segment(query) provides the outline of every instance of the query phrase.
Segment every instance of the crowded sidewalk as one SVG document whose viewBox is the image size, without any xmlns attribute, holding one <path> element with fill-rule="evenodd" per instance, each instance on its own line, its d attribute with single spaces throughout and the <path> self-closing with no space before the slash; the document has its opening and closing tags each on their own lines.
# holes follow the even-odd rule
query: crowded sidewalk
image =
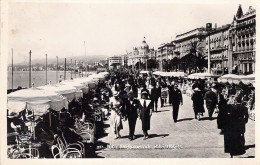
<svg viewBox="0 0 260 165">
<path fill-rule="evenodd" d="M 213 114 L 214 120 L 208 120 L 208 113 L 205 106 L 206 112 L 200 121 L 194 119 L 194 112 L 192 108 L 192 102 L 190 97 L 183 93 L 183 106 L 180 106 L 179 114 L 177 123 L 174 123 L 172 117 L 172 107 L 168 104 L 164 107 L 160 108 L 160 100 L 158 104 L 159 105 L 158 112 L 154 112 L 151 117 L 151 128 L 149 132 L 150 136 L 148 140 L 143 140 L 142 128 L 140 119 L 137 119 L 136 129 L 135 131 L 136 139 L 132 141 L 129 141 L 128 136 L 128 122 L 123 120 L 123 129 L 120 133 L 122 137 L 119 139 L 114 140 L 114 135 L 109 125 L 110 123 L 110 119 L 105 122 L 106 127 L 105 131 L 107 135 L 97 141 L 97 157 L 114 158 L 163 158 L 161 157 L 170 158 L 209 158 L 207 157 L 216 158 L 229 158 L 230 154 L 224 153 L 224 139 L 223 135 L 219 135 L 220 131 L 217 127 L 216 113 Z M 255 122 L 249 119 L 248 123 L 246 125 L 245 141 L 246 153 L 243 155 L 237 157 L 245 158 L 247 157 L 255 157 Z"/>
</svg>

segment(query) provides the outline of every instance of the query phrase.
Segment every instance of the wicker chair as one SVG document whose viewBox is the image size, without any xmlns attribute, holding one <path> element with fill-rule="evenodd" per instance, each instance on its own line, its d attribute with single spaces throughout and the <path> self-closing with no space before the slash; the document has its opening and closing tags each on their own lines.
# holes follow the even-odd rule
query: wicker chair
<svg viewBox="0 0 260 165">
<path fill-rule="evenodd" d="M 94 142 L 95 126 L 93 122 L 94 121 L 90 121 L 86 120 L 85 122 L 81 122 L 79 121 L 75 123 L 75 126 L 77 134 L 78 134 L 82 137 L 85 142 L 90 143 L 94 143 Z"/>
<path fill-rule="evenodd" d="M 67 158 L 66 155 L 76 154 L 77 159 L 78 158 L 81 158 L 85 156 L 85 153 L 84 144 L 80 142 L 68 144 L 63 136 L 64 136 L 62 133 L 62 137 L 59 136 L 55 137 L 55 140 L 57 144 L 52 146 L 51 148 L 52 154 L 54 158 Z"/>
</svg>

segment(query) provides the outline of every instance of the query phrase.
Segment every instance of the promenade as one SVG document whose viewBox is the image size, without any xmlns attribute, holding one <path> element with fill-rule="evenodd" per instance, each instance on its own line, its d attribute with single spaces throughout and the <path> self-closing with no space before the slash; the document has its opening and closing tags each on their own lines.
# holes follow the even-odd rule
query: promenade
<svg viewBox="0 0 260 165">
<path fill-rule="evenodd" d="M 160 102 L 158 112 L 153 113 L 151 119 L 151 128 L 149 132 L 149 139 L 143 141 L 143 136 L 141 128 L 141 123 L 140 119 L 137 120 L 136 131 L 135 130 L 136 139 L 132 141 L 129 141 L 128 136 L 128 121 L 123 121 L 123 130 L 120 131 L 122 138 L 115 140 L 113 132 L 109 125 L 110 124 L 110 120 L 105 121 L 105 136 L 99 139 L 96 144 L 97 146 L 97 152 L 96 150 L 97 157 L 112 158 L 227 158 L 231 157 L 228 153 L 224 153 L 224 136 L 219 134 L 220 130 L 217 127 L 217 120 L 208 120 L 208 114 L 205 108 L 206 112 L 200 121 L 194 119 L 194 114 L 190 97 L 183 94 L 184 105 L 180 107 L 178 119 L 178 123 L 174 123 L 172 117 L 172 107 L 167 104 L 166 107 L 160 108 Z M 245 138 L 246 142 L 245 144 L 247 149 L 245 154 L 237 157 L 255 157 L 255 122 L 249 119 L 249 121 L 246 126 Z M 218 116 L 215 113 L 213 117 Z"/>
</svg>

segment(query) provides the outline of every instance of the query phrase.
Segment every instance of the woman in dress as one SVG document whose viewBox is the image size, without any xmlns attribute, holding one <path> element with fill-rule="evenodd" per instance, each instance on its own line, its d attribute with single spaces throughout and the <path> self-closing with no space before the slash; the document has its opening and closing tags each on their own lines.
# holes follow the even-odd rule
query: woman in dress
<svg viewBox="0 0 260 165">
<path fill-rule="evenodd" d="M 227 108 L 228 111 L 225 118 L 226 120 L 226 124 L 224 130 L 224 141 L 225 153 L 230 153 L 231 158 L 233 158 L 233 156 L 242 155 L 246 152 L 245 147 L 245 140 L 244 136 L 245 130 L 245 126 L 248 121 L 248 112 L 247 108 L 243 105 L 241 103 L 239 98 L 236 98 L 234 104 L 232 105 L 228 105 Z"/>
<path fill-rule="evenodd" d="M 151 100 L 147 97 L 149 96 L 147 91 L 143 91 L 141 94 L 140 105 L 140 118 L 142 122 L 142 128 L 144 136 L 144 140 L 146 140 L 148 137 L 148 130 L 150 130 L 150 120 L 152 113 L 152 107 Z"/>
<path fill-rule="evenodd" d="M 111 124 L 113 131 L 115 135 L 115 139 L 119 138 L 121 137 L 120 132 L 121 129 L 123 129 L 122 120 L 123 116 L 122 118 L 121 109 L 120 103 L 117 98 L 114 103 L 113 101 L 113 107 L 110 109 L 112 110 L 111 113 Z"/>
<path fill-rule="evenodd" d="M 203 115 L 204 111 L 205 112 L 204 108 L 204 104 L 203 95 L 201 91 L 197 86 L 194 90 L 194 93 L 193 93 L 191 98 L 193 102 L 193 107 L 195 116 L 195 120 L 196 119 L 200 120 L 200 115 L 204 116 Z"/>
</svg>

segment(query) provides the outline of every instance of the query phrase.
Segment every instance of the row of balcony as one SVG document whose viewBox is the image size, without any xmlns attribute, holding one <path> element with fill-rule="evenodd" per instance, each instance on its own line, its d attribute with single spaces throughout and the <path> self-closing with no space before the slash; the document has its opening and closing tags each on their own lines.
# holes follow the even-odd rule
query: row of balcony
<svg viewBox="0 0 260 165">
<path fill-rule="evenodd" d="M 235 26 L 238 28 L 248 25 L 257 23 L 256 22 L 255 19 L 250 19 L 241 23 L 239 23 Z"/>
</svg>

